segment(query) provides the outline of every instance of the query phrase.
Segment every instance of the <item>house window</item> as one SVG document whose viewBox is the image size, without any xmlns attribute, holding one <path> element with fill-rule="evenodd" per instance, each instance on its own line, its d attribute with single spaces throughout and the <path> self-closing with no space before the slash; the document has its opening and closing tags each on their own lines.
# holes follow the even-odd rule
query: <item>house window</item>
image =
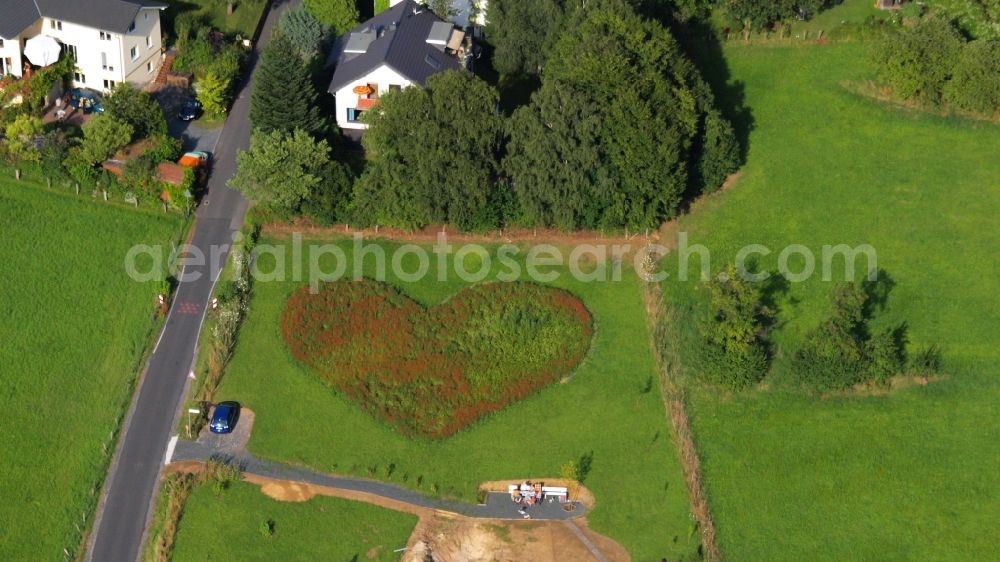
<svg viewBox="0 0 1000 562">
<path fill-rule="evenodd" d="M 0 49 L 4 48 L 4 41 L 1 37 L 0 40 Z"/>
<path fill-rule="evenodd" d="M 402 89 L 401 85 L 394 84 L 390 84 L 392 85 L 389 85 L 389 90 L 392 91 L 399 91 Z"/>
<path fill-rule="evenodd" d="M 63 23 L 62 21 L 54 20 L 50 20 L 50 28 L 60 30 L 64 29 L 63 28 Z"/>
<path fill-rule="evenodd" d="M 74 73 L 74 81 L 78 83 L 85 84 L 86 82 L 86 78 L 84 73 L 77 71 L 75 72 Z"/>
<path fill-rule="evenodd" d="M 78 61 L 77 47 L 75 45 L 63 44 L 63 46 L 69 55 L 74 61 Z"/>
<path fill-rule="evenodd" d="M 134 21 L 132 22 L 131 22 L 127 31 L 130 32 L 134 31 L 135 27 L 135 21 Z"/>
<path fill-rule="evenodd" d="M 146 38 L 146 44 L 147 48 L 151 48 L 153 47 L 153 43 L 151 37 L 152 36 L 147 35 Z"/>
<path fill-rule="evenodd" d="M 115 82 L 116 81 L 104 79 L 106 80 L 103 80 L 104 88 L 106 90 L 110 90 L 114 88 L 116 84 Z"/>
<path fill-rule="evenodd" d="M 102 31 L 100 31 L 100 36 L 101 40 L 106 40 L 110 41 L 112 37 L 112 34 L 108 32 Z"/>
<path fill-rule="evenodd" d="M 138 51 L 136 46 L 133 46 L 130 51 L 130 54 L 133 61 L 137 59 L 138 57 Z"/>
<path fill-rule="evenodd" d="M 152 63 L 151 62 L 147 62 L 147 73 L 152 73 L 153 71 Z"/>
<path fill-rule="evenodd" d="M 108 60 L 107 53 L 101 52 L 101 58 L 102 70 L 109 71 L 113 72 L 115 70 L 113 65 L 109 65 Z"/>
<path fill-rule="evenodd" d="M 355 123 L 360 121 L 364 111 L 353 108 L 347 108 L 347 118 L 348 122 Z"/>
</svg>

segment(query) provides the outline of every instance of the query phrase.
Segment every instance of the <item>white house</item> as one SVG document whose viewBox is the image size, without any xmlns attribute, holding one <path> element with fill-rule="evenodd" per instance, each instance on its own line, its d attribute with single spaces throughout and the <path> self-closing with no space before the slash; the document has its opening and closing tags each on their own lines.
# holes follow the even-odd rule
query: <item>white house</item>
<svg viewBox="0 0 1000 562">
<path fill-rule="evenodd" d="M 63 50 L 76 60 L 77 66 L 72 86 L 107 91 L 119 83 L 126 82 L 140 87 L 153 80 L 160 63 L 162 46 L 160 12 L 168 7 L 165 3 L 146 0 L 0 0 L 0 75 L 23 76 L 28 61 L 22 54 L 28 39 L 41 35 L 49 36 L 59 42 Z"/>
<path fill-rule="evenodd" d="M 473 25 L 485 26 L 488 0 L 450 0 L 455 14 L 451 19 L 455 23 L 463 28 Z M 390 0 L 390 6 L 394 6 L 404 0 Z"/>
<path fill-rule="evenodd" d="M 411 86 L 424 86 L 428 77 L 444 70 L 465 68 L 470 59 L 471 44 L 464 31 L 440 19 L 424 6 L 412 0 L 403 0 L 337 39 L 327 63 L 337 65 L 328 91 L 336 97 L 336 118 L 340 128 L 360 130 L 368 127 L 360 121 L 363 114 L 377 105 L 380 96 L 386 92 Z"/>
</svg>

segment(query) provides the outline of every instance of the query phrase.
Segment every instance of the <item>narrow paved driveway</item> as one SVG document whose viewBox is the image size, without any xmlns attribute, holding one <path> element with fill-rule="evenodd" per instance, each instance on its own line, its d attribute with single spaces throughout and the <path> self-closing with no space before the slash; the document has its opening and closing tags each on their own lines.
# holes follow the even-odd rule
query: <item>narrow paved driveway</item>
<svg viewBox="0 0 1000 562">
<path fill-rule="evenodd" d="M 330 475 L 259 459 L 244 451 L 231 454 L 228 449 L 222 450 L 202 438 L 198 441 L 178 441 L 171 461 L 206 461 L 212 459 L 219 459 L 239 466 L 243 472 L 272 479 L 299 482 L 350 491 L 367 493 L 424 508 L 446 511 L 472 518 L 489 519 L 523 519 L 518 511 L 519 505 L 512 502 L 509 493 L 488 493 L 485 504 L 471 504 L 453 500 L 434 498 L 409 489 L 378 481 Z M 588 510 L 580 503 L 576 503 L 573 511 L 565 511 L 558 501 L 546 501 L 528 508 L 531 518 L 537 520 L 567 520 L 585 515 Z"/>
<path fill-rule="evenodd" d="M 220 256 L 217 264 L 208 259 L 204 265 L 192 265 L 187 267 L 159 341 L 150 359 L 128 413 L 100 500 L 86 559 L 98 562 L 132 562 L 138 558 L 148 522 L 170 435 L 176 424 L 193 361 L 205 309 L 219 273 L 218 265 L 224 264 L 233 235 L 241 227 L 247 204 L 240 194 L 228 189 L 225 184 L 235 171 L 237 151 L 248 147 L 250 131 L 248 116 L 252 80 L 243 80 L 239 94 L 217 143 L 207 197 L 197 211 L 192 244 L 208 258 L 214 251 Z M 278 15 L 289 2 L 275 0 L 258 44 L 258 49 L 265 44 Z M 259 52 L 255 50 L 251 55 L 245 75 L 250 77 L 255 69 Z"/>
</svg>

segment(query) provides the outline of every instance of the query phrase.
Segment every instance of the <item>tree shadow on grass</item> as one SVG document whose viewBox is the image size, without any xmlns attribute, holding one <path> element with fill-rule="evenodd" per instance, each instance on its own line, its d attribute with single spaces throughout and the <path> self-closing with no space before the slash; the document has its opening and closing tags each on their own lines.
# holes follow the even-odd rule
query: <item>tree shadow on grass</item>
<svg viewBox="0 0 1000 562">
<path fill-rule="evenodd" d="M 749 136 L 755 126 L 755 121 L 750 108 L 745 105 L 745 83 L 741 81 L 734 81 L 724 53 L 722 41 L 709 22 L 692 20 L 682 25 L 671 26 L 687 55 L 695 65 L 711 89 L 716 101 L 716 106 L 725 118 L 733 125 L 740 148 L 740 164 L 745 162 L 749 146 Z"/>
</svg>

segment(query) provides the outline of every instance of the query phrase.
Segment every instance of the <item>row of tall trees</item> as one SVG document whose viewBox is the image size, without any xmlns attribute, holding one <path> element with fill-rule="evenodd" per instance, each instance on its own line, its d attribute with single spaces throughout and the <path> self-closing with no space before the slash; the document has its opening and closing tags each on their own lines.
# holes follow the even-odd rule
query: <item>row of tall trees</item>
<svg viewBox="0 0 1000 562">
<path fill-rule="evenodd" d="M 276 33 L 262 53 L 250 102 L 249 116 L 253 129 L 250 148 L 237 155 L 238 171 L 228 184 L 257 203 L 260 209 L 280 219 L 303 214 L 319 222 L 329 223 L 344 217 L 353 179 L 347 166 L 334 157 L 334 147 L 339 140 L 336 130 L 321 111 L 318 92 L 314 84 L 313 69 L 337 23 L 331 29 L 319 16 L 330 22 L 339 3 L 306 2 L 306 7 L 291 8 L 283 13 Z"/>
<path fill-rule="evenodd" d="M 314 200 L 318 193 L 262 177 L 238 176 L 232 183 L 259 201 L 278 206 L 283 213 L 303 212 L 308 207 L 312 216 L 412 229 L 435 223 L 449 223 L 465 230 L 483 230 L 510 224 L 576 229 L 653 228 L 674 215 L 683 197 L 717 188 L 738 165 L 739 147 L 732 127 L 716 108 L 712 92 L 666 27 L 640 15 L 627 0 L 551 3 L 550 37 L 540 40 L 529 33 L 496 38 L 497 62 L 502 66 L 504 48 L 530 59 L 513 71 L 541 72 L 540 86 L 528 103 L 506 118 L 499 110 L 499 92 L 483 80 L 458 70 L 433 75 L 423 88 L 409 88 L 382 95 L 378 108 L 364 114 L 370 127 L 362 140 L 368 157 L 363 172 L 351 188 L 327 186 L 321 191 L 328 204 L 334 194 L 345 194 L 327 213 Z M 256 131 L 253 147 L 242 162 L 251 169 L 250 156 L 274 162 L 280 147 L 305 150 L 305 141 L 295 136 L 297 130 L 329 145 L 308 152 L 333 154 L 332 125 L 322 113 L 307 63 L 322 32 L 306 10 L 284 17 L 279 32 L 263 53 L 251 102 L 250 118 Z M 520 10 L 516 3 L 500 0 L 489 5 L 491 10 Z M 526 12 L 508 16 L 504 29 L 527 17 Z M 335 177 L 350 181 L 347 170 L 337 170 Z"/>
<path fill-rule="evenodd" d="M 432 77 L 425 90 L 410 89 L 384 96 L 377 112 L 368 113 L 370 127 L 363 140 L 369 155 L 368 166 L 354 190 L 354 221 L 412 228 L 445 221 L 465 229 L 485 229 L 511 223 L 562 228 L 650 228 L 673 216 L 684 194 L 717 187 L 738 166 L 739 148 L 731 125 L 715 109 L 712 93 L 666 28 L 637 14 L 625 0 L 595 0 L 574 6 L 572 14 L 562 13 L 567 6 L 550 3 L 553 25 L 560 27 L 556 41 L 528 33 L 497 37 L 495 61 L 504 70 L 541 72 L 541 88 L 507 120 L 499 115 L 497 91 L 480 80 L 453 72 Z M 500 1 L 489 4 L 492 11 L 521 10 L 516 3 Z M 502 29 L 516 28 L 524 13 L 515 17 L 509 14 Z M 512 60 L 527 56 L 521 66 L 504 67 L 505 56 Z"/>
</svg>

